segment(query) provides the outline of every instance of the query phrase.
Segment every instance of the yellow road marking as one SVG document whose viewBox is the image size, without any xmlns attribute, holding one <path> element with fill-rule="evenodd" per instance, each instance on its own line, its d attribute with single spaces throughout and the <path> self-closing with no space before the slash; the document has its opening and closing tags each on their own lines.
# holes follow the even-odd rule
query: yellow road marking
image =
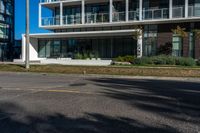
<svg viewBox="0 0 200 133">
<path fill-rule="evenodd" d="M 100 93 L 84 92 L 72 90 L 43 90 L 49 92 L 53 92 L 66 93 L 73 93 L 80 94 L 84 94 L 95 95 L 93 94 L 97 95 L 100 95 Z"/>
</svg>

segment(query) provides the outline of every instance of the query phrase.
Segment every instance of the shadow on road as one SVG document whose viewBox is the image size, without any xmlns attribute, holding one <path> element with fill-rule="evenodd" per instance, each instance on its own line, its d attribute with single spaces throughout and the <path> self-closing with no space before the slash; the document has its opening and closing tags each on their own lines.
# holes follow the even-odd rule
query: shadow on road
<svg viewBox="0 0 200 133">
<path fill-rule="evenodd" d="M 95 85 L 99 86 L 104 88 L 101 93 L 102 93 L 106 96 L 125 101 L 129 104 L 140 109 L 164 116 L 171 119 L 176 120 L 198 124 L 200 123 L 200 83 L 184 82 L 179 81 L 145 80 L 137 80 L 119 79 L 105 78 L 100 79 L 92 79 Z"/>
<path fill-rule="evenodd" d="M 176 130 L 168 127 L 167 126 L 163 126 L 162 128 L 155 127 L 151 127 L 149 126 L 129 118 L 115 118 L 107 116 L 100 114 L 85 114 L 85 117 L 81 118 L 70 118 L 58 113 L 46 115 L 41 116 L 37 114 L 32 114 L 28 112 L 22 107 L 16 104 L 12 103 L 0 103 L 0 133 L 131 133 L 135 132 L 146 133 L 151 132 L 156 133 L 169 133 L 176 132 Z"/>
</svg>

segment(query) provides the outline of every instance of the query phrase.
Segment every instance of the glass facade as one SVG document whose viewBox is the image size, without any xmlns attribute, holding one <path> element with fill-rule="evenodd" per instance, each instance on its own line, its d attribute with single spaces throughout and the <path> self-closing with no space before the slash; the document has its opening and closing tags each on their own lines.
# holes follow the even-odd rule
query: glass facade
<svg viewBox="0 0 200 133">
<path fill-rule="evenodd" d="M 43 39 L 39 40 L 38 45 L 38 53 L 39 58 L 74 58 L 75 54 L 79 53 L 80 54 L 89 54 L 98 55 L 99 58 L 113 58 L 118 56 L 129 55 L 136 55 L 137 49 L 137 41 L 135 40 L 130 36 L 131 37 L 114 37 L 108 38 L 110 37 L 95 38 L 89 39 L 91 38 L 81 38 L 77 39 L 73 38 L 69 39 L 50 39 L 52 40 L 47 39 Z"/>
<path fill-rule="evenodd" d="M 12 46 L 14 42 L 14 0 L 0 0 L 0 60 L 3 61 L 7 59 L 11 59 L 12 57 L 11 52 Z"/>
</svg>

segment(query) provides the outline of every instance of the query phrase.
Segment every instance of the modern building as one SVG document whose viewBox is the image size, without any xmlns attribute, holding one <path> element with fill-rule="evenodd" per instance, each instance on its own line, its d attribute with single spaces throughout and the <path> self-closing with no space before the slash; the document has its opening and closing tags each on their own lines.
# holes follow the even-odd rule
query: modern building
<svg viewBox="0 0 200 133">
<path fill-rule="evenodd" d="M 97 56 L 102 59 L 110 59 L 118 56 L 129 55 L 134 55 L 138 57 L 156 55 L 161 45 L 165 45 L 167 42 L 172 43 L 172 55 L 177 56 L 192 57 L 197 59 L 200 58 L 200 40 L 195 36 L 194 31 L 196 29 L 200 29 L 200 0 L 41 0 L 39 4 L 39 27 L 51 31 L 50 33 L 38 34 L 31 34 L 30 45 L 30 60 L 60 59 L 67 58 L 74 58 L 77 53 L 82 55 L 87 54 Z M 171 32 L 178 26 L 186 29 L 188 36 L 183 38 Z M 23 34 L 22 55 L 22 59 L 25 60 L 25 37 Z"/>
<path fill-rule="evenodd" d="M 14 41 L 14 0 L 0 0 L 0 61 L 11 60 L 12 58 L 12 48 Z"/>
</svg>

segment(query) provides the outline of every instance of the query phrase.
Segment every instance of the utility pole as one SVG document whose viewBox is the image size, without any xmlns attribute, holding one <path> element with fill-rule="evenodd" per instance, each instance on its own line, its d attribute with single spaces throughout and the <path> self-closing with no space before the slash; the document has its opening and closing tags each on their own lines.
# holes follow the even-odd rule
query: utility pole
<svg viewBox="0 0 200 133">
<path fill-rule="evenodd" d="M 26 58 L 25 63 L 27 71 L 30 67 L 29 54 L 29 46 L 30 42 L 29 31 L 29 27 L 30 23 L 29 20 L 30 22 L 29 17 L 29 13 L 30 15 L 29 10 L 29 0 L 26 0 L 26 52 L 25 52 L 26 54 Z"/>
</svg>

